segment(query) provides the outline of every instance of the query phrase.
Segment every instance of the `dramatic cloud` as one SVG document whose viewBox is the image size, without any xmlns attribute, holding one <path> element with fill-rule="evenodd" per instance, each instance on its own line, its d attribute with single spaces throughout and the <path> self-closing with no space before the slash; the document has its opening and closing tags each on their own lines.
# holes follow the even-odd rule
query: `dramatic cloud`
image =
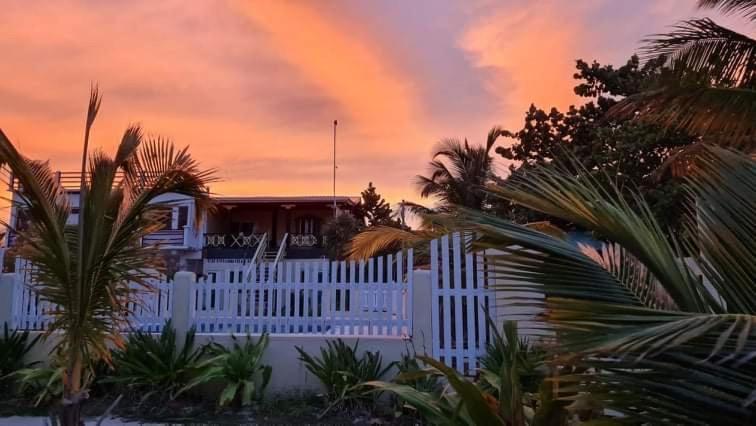
<svg viewBox="0 0 756 426">
<path fill-rule="evenodd" d="M 339 119 L 338 191 L 355 195 L 372 180 L 391 201 L 416 198 L 412 177 L 424 171 L 432 145 L 442 137 L 466 137 L 480 143 L 491 125 L 518 126 L 528 104 L 564 107 L 575 101 L 572 77 L 575 58 L 613 63 L 625 61 L 641 37 L 694 13 L 691 2 L 683 0 L 627 2 L 593 0 L 577 1 L 484 1 L 460 2 L 448 0 L 400 1 L 272 1 L 190 2 L 175 0 L 156 2 L 144 0 L 126 3 L 91 1 L 26 2 L 3 1 L 0 17 L 0 126 L 30 157 L 51 159 L 56 168 L 75 169 L 79 156 L 86 101 L 90 82 L 97 81 L 105 96 L 94 134 L 95 144 L 112 150 L 128 123 L 140 122 L 149 134 L 159 134 L 191 146 L 192 152 L 210 167 L 217 167 L 223 180 L 213 190 L 228 194 L 329 194 L 331 186 L 332 119 Z"/>
</svg>

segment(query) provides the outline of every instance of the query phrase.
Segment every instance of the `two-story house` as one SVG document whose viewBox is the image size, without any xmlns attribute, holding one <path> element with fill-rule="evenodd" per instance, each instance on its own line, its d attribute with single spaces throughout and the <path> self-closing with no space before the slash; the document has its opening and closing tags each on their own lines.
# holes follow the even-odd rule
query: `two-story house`
<svg viewBox="0 0 756 426">
<path fill-rule="evenodd" d="M 233 264 L 248 264 L 263 261 L 281 262 L 287 259 L 308 260 L 320 260 L 327 256 L 322 232 L 324 223 L 337 214 L 351 214 L 355 205 L 359 202 L 359 197 L 331 196 L 216 196 L 216 208 L 205 216 L 199 224 L 195 224 L 194 202 L 191 198 L 176 194 L 167 194 L 156 201 L 171 211 L 163 229 L 142 239 L 144 245 L 157 245 L 165 252 L 169 273 L 181 269 L 201 274 Z M 71 198 L 72 211 L 68 222 L 75 225 L 78 215 L 78 174 L 61 172 L 57 175 Z M 25 218 L 18 194 L 19 187 L 13 182 L 10 188 L 12 203 L 9 223 L 16 229 L 23 229 Z M 5 247 L 12 247 L 14 240 L 13 232 L 7 232 L 5 239 Z"/>
</svg>

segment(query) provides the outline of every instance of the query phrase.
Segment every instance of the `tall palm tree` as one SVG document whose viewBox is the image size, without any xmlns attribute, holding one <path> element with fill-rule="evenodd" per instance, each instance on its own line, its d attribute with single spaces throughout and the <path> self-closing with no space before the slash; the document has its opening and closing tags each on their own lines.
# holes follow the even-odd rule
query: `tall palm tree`
<svg viewBox="0 0 756 426">
<path fill-rule="evenodd" d="M 660 75 L 658 85 L 636 95 L 626 98 L 610 110 L 610 116 L 621 117 L 632 117 L 701 136 L 703 141 L 725 145 L 749 152 L 756 152 L 756 39 L 717 24 L 708 18 L 679 22 L 670 33 L 656 35 L 646 40 L 643 52 L 647 59 L 666 58 L 671 70 L 670 75 Z M 698 8 L 717 9 L 727 14 L 739 14 L 752 22 L 756 22 L 756 0 L 698 0 Z"/>
<path fill-rule="evenodd" d="M 493 127 L 488 134 L 485 146 L 471 146 L 466 139 L 463 143 L 456 139 L 443 139 L 438 145 L 429 166 L 430 176 L 417 175 L 417 183 L 422 198 L 435 197 L 440 201 L 438 211 L 447 211 L 454 206 L 462 206 L 475 209 L 484 209 L 486 194 L 481 190 L 493 178 L 493 160 L 489 153 L 496 140 L 507 132 L 498 127 Z"/>
<path fill-rule="evenodd" d="M 560 392 L 590 393 L 610 408 L 623 414 L 628 422 L 688 424 L 752 424 L 756 419 L 756 162 L 746 154 L 704 145 L 694 162 L 685 187 L 694 204 L 687 212 L 686 234 L 669 241 L 646 204 L 637 194 L 637 209 L 631 208 L 619 189 L 602 185 L 586 170 L 576 176 L 553 167 L 536 169 L 525 178 L 512 178 L 502 186 L 490 188 L 493 194 L 547 214 L 567 220 L 606 237 L 602 250 L 575 247 L 562 240 L 469 208 L 454 220 L 460 227 L 476 234 L 475 249 L 498 249 L 496 254 L 488 254 L 488 266 L 502 287 L 522 289 L 524 296 L 512 303 L 541 311 L 547 322 L 542 326 L 556 335 L 558 361 L 574 365 L 586 373 L 560 376 Z"/>
<path fill-rule="evenodd" d="M 142 247 L 142 237 L 162 228 L 165 208 L 154 202 L 158 196 L 170 193 L 188 195 L 196 201 L 198 218 L 212 205 L 206 185 L 213 180 L 212 171 L 201 169 L 186 149 L 175 149 L 172 143 L 163 139 L 144 140 L 139 126 L 131 126 L 125 132 L 114 158 L 98 151 L 85 158 L 78 226 L 66 225 L 71 209 L 69 196 L 46 163 L 23 157 L 0 129 L 0 165 L 8 167 L 19 184 L 19 208 L 23 208 L 30 220 L 26 230 L 13 229 L 17 236 L 16 253 L 33 264 L 33 287 L 40 298 L 57 306 L 47 334 L 58 333 L 55 349 L 65 368 L 62 424 L 80 425 L 80 409 L 96 360 L 110 360 L 109 344 L 123 345 L 121 329 L 128 324 L 129 303 L 134 302 L 137 291 L 150 291 L 148 280 L 164 269 L 158 246 Z M 89 105 L 85 135 L 86 144 L 100 104 L 98 92 L 93 90 Z M 137 283 L 141 290 L 134 290 L 130 283 Z"/>
</svg>

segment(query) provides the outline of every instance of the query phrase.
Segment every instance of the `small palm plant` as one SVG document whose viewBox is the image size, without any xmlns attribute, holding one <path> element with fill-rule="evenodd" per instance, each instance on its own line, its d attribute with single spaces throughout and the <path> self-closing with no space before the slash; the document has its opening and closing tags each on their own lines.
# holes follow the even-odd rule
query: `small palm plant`
<svg viewBox="0 0 756 426">
<path fill-rule="evenodd" d="M 55 348 L 62 358 L 65 371 L 62 420 L 63 425 L 79 425 L 81 405 L 86 396 L 92 369 L 97 360 L 110 360 L 109 342 L 118 347 L 124 345 L 120 330 L 128 326 L 129 311 L 139 292 L 151 290 L 149 280 L 165 270 L 158 246 L 142 246 L 142 237 L 162 229 L 165 210 L 156 202 L 165 194 L 180 194 L 194 199 L 198 219 L 212 204 L 206 185 L 213 180 L 211 171 L 201 170 L 186 148 L 177 150 L 170 141 L 159 139 L 144 140 L 140 126 L 131 126 L 126 130 L 114 157 L 99 151 L 87 158 L 90 132 L 100 107 L 100 97 L 96 87 L 91 93 L 86 122 L 79 197 L 78 225 L 66 224 L 72 211 L 69 195 L 46 163 L 24 157 L 0 129 L 0 166 L 8 167 L 19 188 L 16 195 L 29 220 L 27 229 L 16 229 L 5 223 L 17 237 L 16 254 L 33 263 L 34 289 L 41 299 L 56 307 L 47 334 L 59 333 Z"/>
<path fill-rule="evenodd" d="M 362 356 L 358 356 L 358 340 L 352 347 L 340 339 L 333 341 L 326 341 L 327 347 L 321 347 L 320 358 L 310 355 L 300 347 L 295 347 L 300 355 L 299 359 L 304 363 L 307 370 L 317 377 L 326 389 L 326 395 L 329 405 L 321 415 L 321 417 L 334 408 L 342 406 L 355 406 L 364 405 L 373 401 L 374 395 L 368 387 L 364 386 L 365 382 L 379 380 L 393 367 L 393 363 L 383 366 L 382 358 L 379 352 L 366 351 Z"/>
<path fill-rule="evenodd" d="M 218 405 L 222 407 L 232 403 L 238 408 L 251 405 L 253 401 L 262 399 L 265 389 L 270 381 L 272 370 L 270 366 L 262 364 L 262 358 L 269 341 L 268 335 L 264 333 L 256 343 L 248 336 L 243 345 L 239 344 L 236 337 L 232 335 L 233 345 L 231 349 L 216 343 L 209 348 L 210 358 L 199 365 L 200 372 L 182 391 L 192 388 L 201 384 L 212 382 L 222 382 L 226 384 L 219 398 Z"/>
<path fill-rule="evenodd" d="M 159 400 L 169 399 L 173 400 L 182 392 L 187 390 L 187 386 L 201 370 L 202 358 L 207 352 L 208 348 L 204 346 L 195 347 L 195 329 L 191 328 L 184 337 L 182 344 L 177 341 L 177 335 L 169 319 L 165 325 L 160 335 L 156 336 L 146 332 L 135 331 L 130 334 L 124 348 L 114 352 L 113 359 L 114 371 L 112 377 L 107 378 L 106 382 L 122 385 L 129 390 L 141 395 L 142 402 L 153 396 L 158 396 Z"/>
</svg>

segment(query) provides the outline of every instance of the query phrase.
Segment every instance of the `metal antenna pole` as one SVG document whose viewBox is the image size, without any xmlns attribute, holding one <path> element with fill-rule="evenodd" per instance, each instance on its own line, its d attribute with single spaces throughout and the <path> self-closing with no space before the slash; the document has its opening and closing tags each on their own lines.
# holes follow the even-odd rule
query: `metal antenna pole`
<svg viewBox="0 0 756 426">
<path fill-rule="evenodd" d="M 337 120 L 334 120 L 333 125 L 333 202 L 334 218 L 338 217 L 337 216 L 336 193 L 336 167 L 337 169 L 336 162 L 336 133 L 338 122 Z"/>
</svg>

